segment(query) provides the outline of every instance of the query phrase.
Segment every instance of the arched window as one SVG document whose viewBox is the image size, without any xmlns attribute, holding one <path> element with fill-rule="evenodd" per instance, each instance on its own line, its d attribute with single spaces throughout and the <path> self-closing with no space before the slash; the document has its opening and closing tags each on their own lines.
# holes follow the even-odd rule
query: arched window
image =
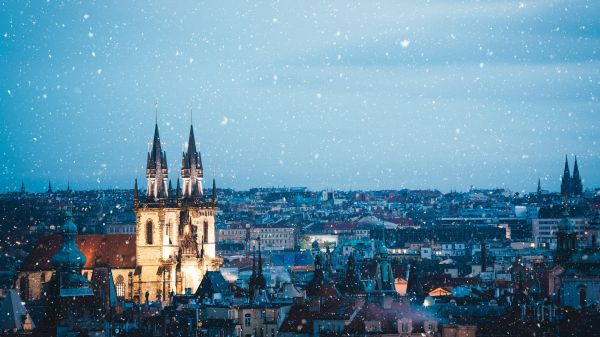
<svg viewBox="0 0 600 337">
<path fill-rule="evenodd" d="M 172 244 L 171 235 L 171 222 L 169 221 L 166 225 L 166 235 L 168 239 L 168 244 Z"/>
<path fill-rule="evenodd" d="M 146 224 L 146 244 L 150 245 L 153 244 L 153 232 L 152 234 L 153 228 L 152 222 L 150 219 Z"/>
<path fill-rule="evenodd" d="M 117 297 L 122 298 L 126 297 L 125 296 L 125 285 L 124 278 L 122 275 L 118 275 L 116 279 L 116 285 L 115 283 Z"/>
<path fill-rule="evenodd" d="M 582 284 L 579 288 L 579 304 L 581 308 L 585 308 L 586 306 L 587 301 L 586 296 L 586 287 L 583 285 Z"/>
<path fill-rule="evenodd" d="M 208 227 L 209 225 L 207 220 L 204 221 L 203 232 L 203 242 L 208 242 Z"/>
</svg>

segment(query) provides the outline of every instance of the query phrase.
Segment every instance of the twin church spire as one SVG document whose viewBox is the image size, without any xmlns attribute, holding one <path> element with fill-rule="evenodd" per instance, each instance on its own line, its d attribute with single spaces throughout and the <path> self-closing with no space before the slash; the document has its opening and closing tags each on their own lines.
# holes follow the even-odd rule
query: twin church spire
<svg viewBox="0 0 600 337">
<path fill-rule="evenodd" d="M 583 190 L 582 181 L 580 175 L 576 156 L 572 176 L 570 173 L 569 165 L 568 161 L 568 157 L 565 157 L 565 163 L 564 170 L 561 182 L 561 194 L 567 196 L 573 195 L 578 196 L 582 194 Z"/>
<path fill-rule="evenodd" d="M 203 197 L 203 167 L 200 152 L 197 150 L 193 126 L 194 125 L 190 125 L 190 131 L 188 140 L 187 151 L 183 152 L 182 159 L 181 177 L 183 185 L 180 188 L 179 179 L 177 177 L 177 190 L 173 191 L 169 176 L 166 152 L 162 150 L 162 145 L 157 122 L 155 124 L 154 134 L 151 151 L 147 155 L 147 166 L 146 173 L 147 185 L 146 198 L 157 200 L 171 198 L 198 199 Z M 216 200 L 216 187 L 213 178 L 213 194 L 212 199 Z M 135 182 L 134 199 L 138 195 L 137 178 Z"/>
</svg>

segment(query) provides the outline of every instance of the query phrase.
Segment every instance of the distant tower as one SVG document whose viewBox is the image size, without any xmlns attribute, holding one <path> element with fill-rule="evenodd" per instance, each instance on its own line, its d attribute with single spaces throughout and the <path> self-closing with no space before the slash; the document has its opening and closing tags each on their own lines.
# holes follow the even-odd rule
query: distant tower
<svg viewBox="0 0 600 337">
<path fill-rule="evenodd" d="M 566 202 L 564 206 L 563 218 L 559 224 L 557 234 L 557 244 L 556 251 L 554 257 L 554 262 L 558 265 L 563 266 L 567 263 L 573 252 L 575 252 L 577 248 L 577 238 L 572 221 L 569 219 L 568 206 Z"/>
<path fill-rule="evenodd" d="M 563 196 L 567 196 L 571 194 L 571 178 L 567 155 L 565 158 L 565 163 L 564 170 L 561 183 L 561 193 Z"/>
<path fill-rule="evenodd" d="M 48 194 L 52 194 L 53 193 L 51 183 L 49 180 L 48 184 L 48 188 L 47 192 Z"/>
<path fill-rule="evenodd" d="M 571 193 L 578 196 L 582 194 L 583 193 L 583 189 L 578 167 L 577 157 L 575 155 L 575 160 L 573 174 L 571 181 Z"/>
<path fill-rule="evenodd" d="M 315 256 L 314 263 L 314 275 L 311 281 L 307 284 L 306 291 L 307 295 L 315 297 L 320 296 L 323 285 L 324 287 L 325 281 L 323 269 L 321 254 L 319 253 Z"/>
<path fill-rule="evenodd" d="M 203 187 L 202 183 L 203 175 L 203 170 L 201 156 L 196 148 L 193 125 L 190 125 L 190 129 L 187 152 L 184 152 L 182 158 L 182 167 L 181 171 L 183 184 L 183 197 L 189 199 L 202 197 L 203 193 Z"/>
<path fill-rule="evenodd" d="M 25 194 L 26 192 L 25 186 L 23 180 L 22 182 L 20 192 L 21 194 Z"/>
<path fill-rule="evenodd" d="M 260 237 L 257 238 L 259 246 L 258 253 L 258 267 L 256 260 L 256 251 L 253 252 L 253 262 L 252 273 L 249 282 L 249 290 L 250 300 L 254 301 L 255 297 L 259 295 L 260 291 L 266 289 L 266 280 L 263 275 L 262 262 L 261 250 Z"/>
<path fill-rule="evenodd" d="M 537 191 L 537 195 L 541 195 L 542 193 L 541 185 L 541 181 L 542 180 L 538 179 Z"/>
</svg>

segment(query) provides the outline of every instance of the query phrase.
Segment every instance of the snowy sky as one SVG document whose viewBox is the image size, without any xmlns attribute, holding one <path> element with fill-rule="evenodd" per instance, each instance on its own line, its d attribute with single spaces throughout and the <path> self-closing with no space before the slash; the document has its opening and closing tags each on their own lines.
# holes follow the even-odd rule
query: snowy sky
<svg viewBox="0 0 600 337">
<path fill-rule="evenodd" d="M 136 176 L 143 180 L 147 147 L 153 132 L 155 100 L 159 101 L 158 122 L 172 178 L 177 177 L 190 123 L 188 105 L 193 106 L 195 131 L 208 179 L 216 175 L 218 186 L 242 189 L 257 186 L 307 186 L 311 188 L 367 189 L 430 188 L 466 190 L 470 185 L 533 191 L 540 177 L 544 188 L 557 191 L 565 154 L 578 156 L 584 187 L 600 187 L 600 106 L 600 1 L 363 1 L 207 1 L 160 1 L 131 3 L 127 1 L 28 1 L 0 0 L 0 191 L 16 190 L 23 180 L 29 191 L 43 191 L 51 179 L 56 188 L 65 188 L 68 179 L 75 189 L 131 187 Z"/>
</svg>

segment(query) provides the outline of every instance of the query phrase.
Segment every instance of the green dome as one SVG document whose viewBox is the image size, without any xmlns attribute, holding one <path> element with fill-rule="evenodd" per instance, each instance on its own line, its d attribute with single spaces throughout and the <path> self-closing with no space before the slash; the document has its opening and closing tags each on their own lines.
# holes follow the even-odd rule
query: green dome
<svg viewBox="0 0 600 337">
<path fill-rule="evenodd" d="M 86 262 L 86 257 L 77 247 L 75 240 L 77 233 L 77 225 L 72 221 L 72 216 L 69 211 L 67 214 L 67 219 L 62 227 L 62 245 L 58 252 L 52 257 L 51 262 L 57 270 L 78 270 L 82 269 Z"/>
</svg>

